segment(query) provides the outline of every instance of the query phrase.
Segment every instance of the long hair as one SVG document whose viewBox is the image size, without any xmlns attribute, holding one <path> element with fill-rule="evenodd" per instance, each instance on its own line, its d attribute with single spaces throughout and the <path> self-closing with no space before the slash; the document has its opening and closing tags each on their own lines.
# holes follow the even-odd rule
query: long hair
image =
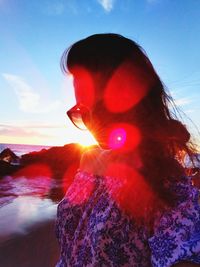
<svg viewBox="0 0 200 267">
<path fill-rule="evenodd" d="M 148 80 L 148 90 L 141 100 L 137 102 L 134 106 L 120 114 L 113 114 L 113 116 L 122 116 L 127 118 L 141 130 L 142 140 L 139 146 L 139 152 L 143 163 L 143 167 L 140 171 L 149 185 L 166 206 L 173 206 L 176 202 L 176 195 L 165 186 L 168 181 L 177 181 L 185 174 L 184 169 L 178 159 L 179 155 L 183 153 L 190 156 L 193 152 L 190 143 L 190 134 L 184 125 L 177 119 L 176 112 L 171 111 L 169 106 L 174 105 L 173 99 L 168 95 L 164 86 L 143 49 L 136 43 L 136 42 L 117 34 L 96 34 L 77 42 L 64 52 L 61 61 L 62 72 L 74 74 L 74 67 L 79 66 L 86 68 L 91 73 L 95 74 L 100 73 L 101 86 L 101 90 L 104 90 L 106 84 L 118 68 L 123 64 L 127 62 L 133 66 L 135 66 L 141 70 L 143 75 L 143 79 Z M 132 87 L 134 91 L 134 83 Z M 120 95 L 120 91 L 117 93 Z"/>
</svg>

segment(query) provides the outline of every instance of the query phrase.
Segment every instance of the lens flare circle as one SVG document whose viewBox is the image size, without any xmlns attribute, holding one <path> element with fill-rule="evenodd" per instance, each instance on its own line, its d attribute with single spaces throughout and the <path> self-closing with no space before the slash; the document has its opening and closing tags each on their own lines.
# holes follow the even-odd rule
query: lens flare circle
<svg viewBox="0 0 200 267">
<path fill-rule="evenodd" d="M 122 123 L 118 124 L 114 124 L 111 128 L 108 139 L 108 145 L 110 149 L 116 149 L 131 150 L 136 148 L 139 144 L 141 140 L 141 135 L 139 130 L 136 126 L 129 124 L 125 123 Z"/>
<path fill-rule="evenodd" d="M 121 148 L 125 143 L 126 142 L 127 134 L 124 128 L 118 128 L 114 129 L 110 134 L 109 139 L 109 147 L 113 149 Z"/>
</svg>

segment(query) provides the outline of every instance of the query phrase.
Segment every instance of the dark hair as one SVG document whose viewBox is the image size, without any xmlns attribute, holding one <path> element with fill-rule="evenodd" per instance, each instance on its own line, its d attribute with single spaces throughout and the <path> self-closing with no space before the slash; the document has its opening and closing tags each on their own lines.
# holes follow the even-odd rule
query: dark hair
<svg viewBox="0 0 200 267">
<path fill-rule="evenodd" d="M 186 128 L 177 118 L 175 110 L 170 112 L 170 104 L 174 107 L 173 100 L 167 93 L 164 86 L 143 49 L 135 42 L 117 34 L 96 34 L 77 42 L 64 52 L 61 61 L 61 67 L 63 71 L 73 73 L 76 66 L 82 66 L 92 73 L 101 73 L 107 82 L 112 74 L 119 66 L 125 62 L 130 62 L 142 70 L 146 77 L 150 81 L 148 91 L 144 98 L 131 109 L 123 113 L 123 116 L 129 117 L 139 128 L 142 134 L 142 141 L 139 147 L 140 154 L 143 162 L 143 167 L 141 171 L 148 183 L 164 203 L 171 206 L 175 204 L 176 195 L 165 186 L 167 181 L 179 180 L 184 174 L 184 169 L 176 158 L 182 151 L 187 154 L 191 155 L 193 151 L 189 145 L 190 135 Z"/>
</svg>

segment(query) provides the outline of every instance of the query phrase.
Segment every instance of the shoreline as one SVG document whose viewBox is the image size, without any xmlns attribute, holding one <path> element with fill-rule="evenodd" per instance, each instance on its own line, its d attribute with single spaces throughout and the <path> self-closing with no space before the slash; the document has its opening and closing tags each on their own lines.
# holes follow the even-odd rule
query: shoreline
<svg viewBox="0 0 200 267">
<path fill-rule="evenodd" d="M 59 259 L 59 248 L 57 240 L 55 234 L 55 219 L 47 219 L 46 221 L 40 222 L 35 223 L 27 228 L 28 233 L 17 233 L 9 239 L 0 243 L 0 261 L 2 266 L 7 267 L 15 266 L 18 267 L 55 267 L 55 266 Z"/>
<path fill-rule="evenodd" d="M 44 199 L 34 196 L 18 196 L 10 201 L 9 203 L 0 208 L 0 265 L 4 267 L 55 267 L 56 263 L 59 259 L 59 248 L 55 233 L 55 223 L 57 204 L 49 199 Z"/>
</svg>

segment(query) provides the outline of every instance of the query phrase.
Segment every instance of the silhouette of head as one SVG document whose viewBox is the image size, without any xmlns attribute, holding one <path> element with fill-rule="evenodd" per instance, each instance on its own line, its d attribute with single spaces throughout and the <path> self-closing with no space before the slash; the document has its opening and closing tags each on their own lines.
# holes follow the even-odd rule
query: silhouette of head
<svg viewBox="0 0 200 267">
<path fill-rule="evenodd" d="M 155 71 L 150 61 L 141 47 L 133 41 L 120 35 L 119 34 L 96 34 L 77 42 L 64 52 L 61 62 L 62 71 L 73 74 L 76 99 L 78 104 L 84 107 L 84 116 L 82 118 L 87 127 L 91 131 L 102 146 L 109 147 L 112 142 L 111 136 L 115 136 L 114 147 L 119 147 L 135 136 L 135 141 L 131 148 L 138 146 L 142 139 L 147 140 L 155 138 L 161 140 L 167 140 L 174 134 L 169 130 L 172 128 L 170 123 L 172 119 L 169 111 L 168 104 L 169 98 L 165 91 L 162 83 Z M 117 128 L 123 135 L 118 135 Z M 78 106 L 78 110 L 82 109 Z M 173 121 L 173 129 L 175 124 Z M 85 111 L 88 110 L 88 115 Z"/>
<path fill-rule="evenodd" d="M 184 151 L 189 154 L 192 151 L 188 145 L 190 135 L 186 128 L 181 122 L 177 120 L 175 114 L 171 112 L 169 106 L 173 103 L 173 99 L 166 93 L 165 88 L 144 51 L 138 44 L 131 40 L 120 35 L 119 34 L 96 34 L 77 42 L 64 52 L 61 61 L 61 66 L 64 73 L 72 73 L 74 80 L 74 84 L 77 106 L 73 107 L 68 114 L 74 124 L 80 128 L 87 128 L 92 132 L 96 139 L 103 148 L 108 148 L 129 151 L 136 151 L 141 160 L 141 166 L 139 170 L 139 177 L 142 177 L 159 197 L 163 201 L 168 204 L 173 205 L 174 197 L 173 192 L 169 192 L 164 185 L 164 181 L 175 177 L 179 178 L 184 172 L 183 168 L 176 159 L 179 152 Z M 132 154 L 130 154 L 132 160 Z"/>
</svg>

